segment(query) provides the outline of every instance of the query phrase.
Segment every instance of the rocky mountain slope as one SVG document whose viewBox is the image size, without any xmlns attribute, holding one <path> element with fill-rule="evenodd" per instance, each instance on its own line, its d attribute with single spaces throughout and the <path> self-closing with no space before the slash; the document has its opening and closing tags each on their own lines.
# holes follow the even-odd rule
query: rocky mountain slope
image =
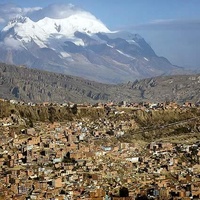
<svg viewBox="0 0 200 200">
<path fill-rule="evenodd" d="M 7 63 L 19 65 L 24 65 L 33 68 L 41 69 L 59 73 L 78 76 L 92 80 L 107 83 L 119 83 L 149 77 L 161 75 L 166 75 L 182 73 L 182 69 L 173 65 L 165 58 L 157 56 L 148 43 L 139 35 L 126 32 L 114 31 L 110 31 L 103 23 L 90 13 L 83 11 L 73 13 L 73 8 L 72 13 L 67 17 L 60 19 L 56 19 L 44 16 L 36 20 L 25 16 L 16 18 L 12 20 L 4 27 L 0 33 L 0 61 Z"/>
<path fill-rule="evenodd" d="M 170 101 L 183 102 L 187 101 L 196 102 L 200 100 L 200 75 L 183 75 L 151 78 L 138 81 L 130 82 L 123 84 L 114 85 L 112 84 L 104 84 L 84 79 L 77 77 L 60 74 L 27 68 L 25 67 L 18 67 L 1 63 L 0 66 L 0 98 L 15 99 L 27 102 L 55 102 L 64 103 L 69 101 L 79 103 L 87 102 L 94 103 L 100 101 L 104 102 L 111 101 L 120 102 L 118 101 L 139 102 L 157 102 Z"/>
</svg>

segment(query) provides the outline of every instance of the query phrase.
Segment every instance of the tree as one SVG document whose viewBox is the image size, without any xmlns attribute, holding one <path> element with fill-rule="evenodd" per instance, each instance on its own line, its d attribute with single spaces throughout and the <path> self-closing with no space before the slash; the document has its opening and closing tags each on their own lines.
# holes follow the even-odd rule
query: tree
<svg viewBox="0 0 200 200">
<path fill-rule="evenodd" d="M 51 106 L 48 110 L 49 116 L 49 120 L 52 124 L 55 120 L 56 109 L 55 108 Z"/>
<path fill-rule="evenodd" d="M 78 109 L 77 108 L 77 104 L 74 104 L 72 108 L 71 109 L 71 110 L 74 115 L 77 114 Z"/>
<path fill-rule="evenodd" d="M 129 193 L 128 189 L 129 188 L 124 187 L 120 188 L 120 189 L 119 193 L 120 197 L 128 197 L 129 195 Z"/>
</svg>

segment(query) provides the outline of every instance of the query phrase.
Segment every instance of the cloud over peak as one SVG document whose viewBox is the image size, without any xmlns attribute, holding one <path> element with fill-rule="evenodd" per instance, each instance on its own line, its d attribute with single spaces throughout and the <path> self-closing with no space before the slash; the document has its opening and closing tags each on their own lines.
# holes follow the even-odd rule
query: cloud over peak
<svg viewBox="0 0 200 200">
<path fill-rule="evenodd" d="M 14 18 L 23 15 L 21 16 L 30 15 L 32 13 L 37 11 L 41 9 L 40 7 L 27 8 L 23 8 L 19 7 L 14 4 L 0 4 L 0 24 L 2 24 L 6 23 L 10 20 Z"/>
<path fill-rule="evenodd" d="M 48 6 L 34 12 L 27 16 L 30 17 L 33 21 L 37 21 L 45 17 L 56 19 L 61 19 L 70 17 L 71 15 L 80 14 L 85 14 L 90 17 L 95 18 L 92 14 L 79 8 L 80 7 L 75 6 L 72 4 L 52 4 Z"/>
<path fill-rule="evenodd" d="M 39 7 L 27 8 L 22 8 L 17 6 L 13 4 L 0 4 L 0 24 L 5 24 L 12 19 L 21 16 L 26 16 L 30 18 L 30 19 L 34 21 L 38 21 L 46 17 L 56 19 L 61 19 L 70 17 L 71 15 L 82 14 L 86 15 L 89 18 L 96 19 L 96 17 L 90 13 L 86 11 L 85 11 L 78 7 L 73 5 L 74 4 L 52 4 L 48 6 L 43 8 Z"/>
</svg>

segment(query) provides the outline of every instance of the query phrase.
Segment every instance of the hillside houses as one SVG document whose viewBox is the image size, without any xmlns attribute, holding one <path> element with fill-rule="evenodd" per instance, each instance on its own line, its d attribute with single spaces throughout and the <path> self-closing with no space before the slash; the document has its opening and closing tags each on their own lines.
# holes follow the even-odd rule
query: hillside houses
<svg viewBox="0 0 200 200">
<path fill-rule="evenodd" d="M 111 109 L 111 113 L 97 119 L 89 120 L 86 118 L 82 118 L 61 122 L 37 122 L 30 128 L 16 129 L 17 124 L 4 126 L 0 126 L 2 134 L 0 136 L 0 175 L 1 179 L 0 186 L 0 196 L 5 199 L 76 199 L 101 200 L 111 198 L 115 200 L 122 200 L 139 199 L 143 196 L 149 199 L 196 199 L 200 198 L 200 142 L 196 142 L 192 144 L 176 144 L 162 141 L 146 143 L 142 144 L 138 142 L 120 140 L 130 127 L 137 130 L 135 122 L 124 118 L 117 120 L 116 114 Z M 128 190 L 128 196 L 120 194 L 123 187 Z M 7 119 L 2 119 L 2 123 L 6 122 Z M 112 114 L 115 118 L 110 118 Z"/>
</svg>

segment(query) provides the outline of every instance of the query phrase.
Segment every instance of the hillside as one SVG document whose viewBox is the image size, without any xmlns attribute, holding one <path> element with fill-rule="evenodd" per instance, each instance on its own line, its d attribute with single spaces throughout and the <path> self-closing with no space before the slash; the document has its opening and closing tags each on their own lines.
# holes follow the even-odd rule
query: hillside
<svg viewBox="0 0 200 200">
<path fill-rule="evenodd" d="M 15 131 L 19 131 L 23 128 L 33 127 L 37 127 L 37 123 L 42 123 L 67 122 L 84 121 L 87 125 L 91 133 L 98 127 L 110 137 L 104 137 L 98 141 L 98 144 L 102 142 L 109 142 L 111 136 L 113 144 L 119 140 L 122 142 L 140 141 L 141 143 L 145 142 L 162 141 L 168 141 L 176 143 L 192 142 L 198 141 L 200 138 L 199 131 L 200 133 L 200 111 L 199 107 L 169 107 L 165 109 L 149 109 L 148 111 L 140 109 L 119 107 L 116 106 L 112 108 L 111 112 L 107 113 L 106 109 L 102 107 L 80 107 L 76 108 L 67 106 L 50 105 L 46 106 L 39 105 L 33 106 L 13 104 L 6 102 L 0 102 L 0 123 L 10 123 L 10 128 L 15 127 Z M 123 129 L 124 135 L 117 138 L 112 136 L 115 132 L 115 137 L 119 130 L 119 129 Z M 103 126 L 106 122 L 107 127 Z M 102 119 L 104 123 L 102 124 Z"/>
<path fill-rule="evenodd" d="M 119 195 L 115 183 L 119 183 L 132 189 L 128 191 L 135 191 L 136 186 L 147 188 L 161 182 L 160 176 L 168 183 L 173 181 L 174 185 L 182 184 L 184 186 L 187 180 L 188 169 L 195 169 L 191 173 L 193 183 L 199 183 L 200 112 L 200 107 L 178 106 L 174 103 L 169 104 L 159 108 L 153 109 L 144 109 L 143 106 L 133 107 L 126 107 L 110 106 L 110 112 L 108 113 L 106 108 L 89 106 L 85 107 L 75 107 L 59 105 L 54 104 L 29 106 L 25 104 L 13 104 L 8 101 L 0 101 L 0 134 L 1 146 L 0 150 L 2 166 L 2 184 L 7 184 L 3 189 L 0 195 L 0 199 L 6 199 L 6 195 L 11 194 L 9 199 L 13 199 L 13 193 L 12 189 L 16 180 L 20 180 L 18 184 L 24 184 L 31 183 L 33 194 L 28 193 L 23 194 L 23 199 L 34 194 L 40 194 L 44 191 L 43 198 L 46 193 L 44 190 L 37 190 L 33 186 L 42 182 L 43 183 L 48 181 L 50 185 L 53 180 L 61 179 L 64 177 L 80 176 L 85 178 L 84 187 L 86 191 L 91 191 L 91 184 L 98 185 L 105 185 L 106 191 L 112 187 L 117 200 Z M 52 183 L 50 192 L 59 190 L 58 196 L 63 191 L 69 191 L 65 186 L 60 186 L 57 189 Z M 10 172 L 16 172 L 10 182 L 6 181 L 7 174 L 12 175 Z M 92 174 L 101 177 L 93 183 Z M 63 182 L 67 187 L 70 183 L 74 184 L 74 178 L 71 182 Z M 36 171 L 34 176 L 26 173 L 28 170 L 33 172 Z M 144 182 L 144 175 L 152 182 Z M 84 197 L 81 199 L 95 199 L 91 194 L 92 198 Z M 179 177 L 183 178 L 184 182 L 180 181 Z M 195 187 L 199 190 L 199 184 Z M 16 199 L 20 198 L 18 193 Z M 21 160 L 17 155 L 21 155 Z M 173 171 L 169 168 L 173 166 Z M 24 175 L 19 177 L 19 173 Z M 80 198 L 73 197 L 72 199 L 76 199 Z M 68 169 L 67 173 L 63 172 Z"/>
<path fill-rule="evenodd" d="M 111 101 L 118 102 L 122 101 L 133 102 L 155 102 L 174 101 L 182 103 L 186 101 L 195 102 L 199 101 L 200 97 L 200 90 L 199 86 L 200 80 L 200 75 L 184 75 L 152 78 L 116 85 L 98 83 L 98 82 L 91 81 L 77 77 L 31 69 L 24 67 L 18 67 L 1 63 L 0 66 L 0 98 L 9 99 L 15 99 L 19 101 L 30 102 L 53 102 L 64 103 L 69 102 L 82 103 L 86 102 L 90 103 Z"/>
</svg>

